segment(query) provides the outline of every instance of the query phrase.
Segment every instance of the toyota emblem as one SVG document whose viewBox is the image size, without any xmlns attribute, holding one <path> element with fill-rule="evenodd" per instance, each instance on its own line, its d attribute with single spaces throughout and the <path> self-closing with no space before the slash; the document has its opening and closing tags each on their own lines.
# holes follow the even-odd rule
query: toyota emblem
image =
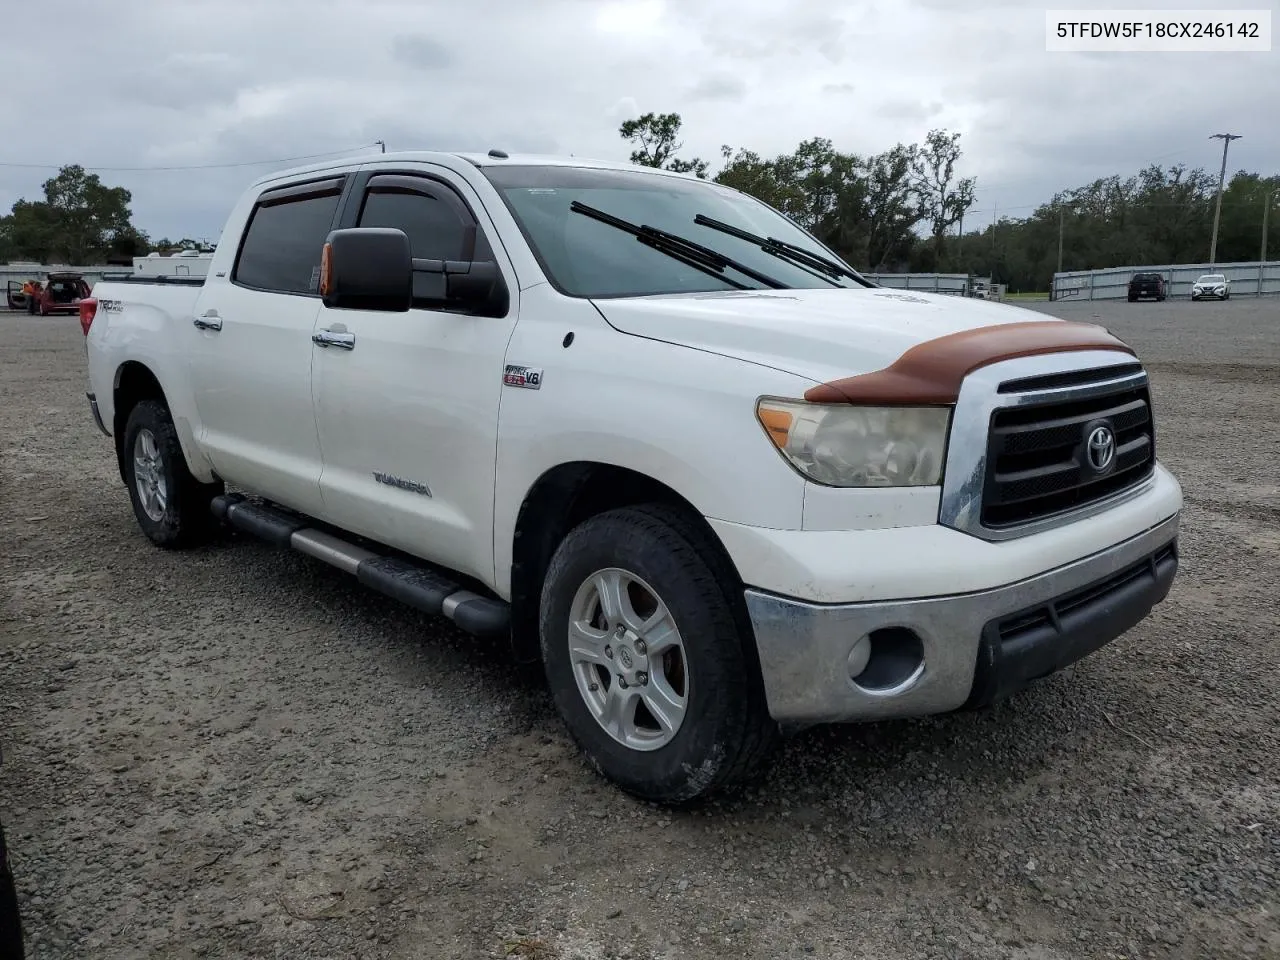
<svg viewBox="0 0 1280 960">
<path fill-rule="evenodd" d="M 1108 469 L 1114 460 L 1116 443 L 1114 432 L 1109 426 L 1102 425 L 1093 429 L 1088 436 L 1087 445 L 1087 455 L 1090 464 L 1095 471 L 1102 472 Z"/>
</svg>

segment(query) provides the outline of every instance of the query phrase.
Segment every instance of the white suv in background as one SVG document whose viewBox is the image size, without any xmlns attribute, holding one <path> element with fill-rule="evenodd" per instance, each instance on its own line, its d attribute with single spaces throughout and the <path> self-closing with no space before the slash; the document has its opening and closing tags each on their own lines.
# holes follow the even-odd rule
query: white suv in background
<svg viewBox="0 0 1280 960">
<path fill-rule="evenodd" d="M 1230 295 L 1229 280 L 1222 274 L 1207 274 L 1200 277 L 1192 287 L 1191 297 L 1193 301 L 1206 298 L 1229 299 Z"/>
</svg>

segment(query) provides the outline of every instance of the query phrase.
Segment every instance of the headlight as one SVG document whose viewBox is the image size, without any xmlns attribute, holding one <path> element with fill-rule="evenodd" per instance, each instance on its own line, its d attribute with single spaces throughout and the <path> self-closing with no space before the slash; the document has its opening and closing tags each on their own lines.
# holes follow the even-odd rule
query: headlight
<svg viewBox="0 0 1280 960">
<path fill-rule="evenodd" d="M 816 404 L 790 400 L 762 399 L 757 405 L 757 417 L 772 441 L 788 462 L 805 477 L 821 484 L 839 487 L 889 487 L 937 485 L 941 480 L 951 407 L 876 407 L 839 404 Z"/>
</svg>

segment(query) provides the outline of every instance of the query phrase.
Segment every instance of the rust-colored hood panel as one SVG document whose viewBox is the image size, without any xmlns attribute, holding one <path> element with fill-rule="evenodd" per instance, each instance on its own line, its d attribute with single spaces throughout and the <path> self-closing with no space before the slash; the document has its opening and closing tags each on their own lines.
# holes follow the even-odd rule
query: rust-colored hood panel
<svg viewBox="0 0 1280 960">
<path fill-rule="evenodd" d="M 1112 350 L 1134 354 L 1130 347 L 1098 325 L 1067 321 L 1047 320 L 1004 324 L 974 328 L 924 341 L 911 347 L 889 366 L 879 370 L 829 382 L 812 388 L 804 394 L 807 401 L 829 403 L 873 403 L 939 405 L 955 403 L 964 377 L 978 368 L 1009 359 L 1079 350 Z"/>
</svg>

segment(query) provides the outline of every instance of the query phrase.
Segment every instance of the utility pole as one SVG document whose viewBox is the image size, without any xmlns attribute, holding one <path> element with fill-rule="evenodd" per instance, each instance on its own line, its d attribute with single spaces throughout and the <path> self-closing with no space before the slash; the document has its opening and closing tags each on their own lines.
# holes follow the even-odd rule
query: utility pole
<svg viewBox="0 0 1280 960">
<path fill-rule="evenodd" d="M 1223 139 L 1223 154 L 1217 196 L 1215 215 L 1212 233 L 1210 256 L 1210 267 L 1212 268 L 1216 262 L 1216 247 L 1218 235 L 1227 157 L 1227 152 L 1230 142 L 1235 139 L 1240 139 L 1242 135 L 1236 135 L 1228 133 L 1212 134 L 1209 139 Z"/>
<path fill-rule="evenodd" d="M 1059 238 L 1058 249 L 1057 272 L 1062 274 L 1063 268 L 1064 227 L 1065 213 L 1065 208 L 1060 206 L 1059 211 Z"/>
<path fill-rule="evenodd" d="M 381 153 L 386 154 L 386 146 L 385 141 L 381 140 L 376 140 L 375 143 L 381 147 Z"/>
<path fill-rule="evenodd" d="M 1264 205 L 1261 244 L 1260 262 L 1265 263 L 1267 252 L 1268 230 L 1269 211 L 1277 195 L 1280 191 L 1274 191 L 1268 195 Z"/>
<path fill-rule="evenodd" d="M 999 219 L 998 214 L 998 201 L 993 200 L 992 244 L 992 261 L 990 282 L 994 283 L 994 277 L 996 272 L 997 260 L 997 231 Z"/>
</svg>

